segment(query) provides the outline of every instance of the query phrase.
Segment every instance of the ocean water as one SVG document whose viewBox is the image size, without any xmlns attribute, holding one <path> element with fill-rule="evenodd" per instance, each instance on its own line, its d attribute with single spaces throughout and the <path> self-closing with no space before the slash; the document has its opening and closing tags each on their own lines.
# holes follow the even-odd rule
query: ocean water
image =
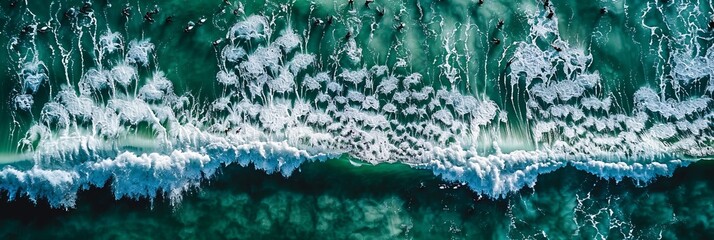
<svg viewBox="0 0 714 240">
<path fill-rule="evenodd" d="M 0 7 L 0 41 L 7 50 L 0 53 L 4 68 L 0 85 L 0 152 L 0 235 L 4 238 L 45 238 L 87 236 L 99 238 L 330 238 L 373 239 L 512 238 L 685 239 L 713 237 L 712 162 L 714 67 L 714 4 L 707 1 L 376 1 L 368 4 L 363 1 L 19 1 L 5 0 Z"/>
</svg>

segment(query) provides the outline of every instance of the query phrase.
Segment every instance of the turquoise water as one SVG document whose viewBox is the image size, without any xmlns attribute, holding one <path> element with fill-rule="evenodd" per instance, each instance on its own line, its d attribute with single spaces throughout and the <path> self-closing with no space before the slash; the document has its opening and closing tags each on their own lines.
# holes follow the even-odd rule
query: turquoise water
<svg viewBox="0 0 714 240">
<path fill-rule="evenodd" d="M 4 69 L 0 89 L 0 148 L 0 190 L 2 194 L 4 233 L 11 237 L 44 238 L 59 235 L 93 234 L 107 238 L 148 236 L 198 238 L 221 236 L 228 238 L 662 238 L 706 238 L 710 228 L 709 158 L 713 155 L 712 140 L 714 51 L 712 47 L 711 2 L 643 1 L 483 1 L 378 1 L 373 3 L 340 1 L 79 1 L 5 1 L 0 8 L 0 40 L 7 50 L 0 53 Z M 20 228 L 37 236 L 17 235 Z"/>
</svg>

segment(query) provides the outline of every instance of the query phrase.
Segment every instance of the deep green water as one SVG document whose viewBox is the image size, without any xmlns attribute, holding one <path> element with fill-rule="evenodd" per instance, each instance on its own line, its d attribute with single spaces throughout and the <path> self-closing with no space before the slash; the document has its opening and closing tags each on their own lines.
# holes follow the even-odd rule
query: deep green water
<svg viewBox="0 0 714 240">
<path fill-rule="evenodd" d="M 191 1 L 89 1 L 2 1 L 0 7 L 0 100 L 0 238 L 95 238 L 388 239 L 399 238 L 430 239 L 544 239 L 706 239 L 714 237 L 714 192 L 712 187 L 714 120 L 714 33 L 711 28 L 714 5 L 711 1 L 579 1 L 575 0 L 471 1 L 378 1 L 373 3 L 340 1 Z M 151 24 L 143 17 L 158 7 Z M 184 32 L 191 21 L 197 25 Z"/>
<path fill-rule="evenodd" d="M 385 164 L 354 167 L 345 159 L 305 164 L 300 171 L 289 178 L 237 166 L 226 167 L 221 175 L 205 183 L 202 189 L 187 194 L 179 206 L 169 206 L 165 200 L 114 200 L 109 189 L 93 189 L 79 193 L 77 208 L 68 211 L 52 209 L 43 201 L 36 205 L 24 199 L 0 204 L 3 210 L 0 216 L 0 236 L 5 239 L 36 239 L 85 237 L 95 239 L 133 239 L 150 237 L 164 239 L 214 239 L 218 238 L 241 239 L 395 239 L 609 239 L 707 239 L 713 237 L 714 204 L 714 182 L 711 177 L 714 166 L 708 162 L 701 162 L 679 170 L 670 178 L 659 178 L 646 187 L 638 187 L 630 181 L 608 181 L 569 167 L 539 177 L 535 189 L 525 189 L 502 200 L 483 199 L 467 188 L 443 182 L 427 171 L 412 169 L 403 165 Z"/>
</svg>

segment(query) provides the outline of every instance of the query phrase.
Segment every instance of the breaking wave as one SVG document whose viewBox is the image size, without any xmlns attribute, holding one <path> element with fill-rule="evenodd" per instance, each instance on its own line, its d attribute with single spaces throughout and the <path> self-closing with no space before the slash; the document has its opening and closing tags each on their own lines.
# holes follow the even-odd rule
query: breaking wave
<svg viewBox="0 0 714 240">
<path fill-rule="evenodd" d="M 549 9 L 536 6 L 527 10 L 528 35 L 504 44 L 508 50 L 497 64 L 505 71 L 490 87 L 496 90 L 470 89 L 468 61 L 453 33 L 441 32 L 444 59 L 426 71 L 413 70 L 408 56 L 397 56 L 393 64 L 367 64 L 362 53 L 374 34 L 361 32 L 358 15 L 335 16 L 335 23 L 347 26 L 350 35 L 333 40 L 334 50 L 328 57 L 312 49 L 310 42 L 327 42 L 312 38 L 314 32 L 329 33 L 325 18 L 315 20 L 303 33 L 293 29 L 285 13 L 246 16 L 232 25 L 214 45 L 219 70 L 212 81 L 220 92 L 215 99 L 200 98 L 196 91 L 176 92 L 173 84 L 181 79 L 169 79 L 156 62 L 155 46 L 150 39 L 127 40 L 121 33 L 85 24 L 95 17 L 91 13 L 72 16 L 74 32 L 90 32 L 93 54 L 82 56 L 82 74 L 77 82 L 70 78 L 57 89 L 48 89 L 51 98 L 45 101 L 37 93 L 59 83 L 49 83 L 52 72 L 36 52 L 37 46 L 12 44 L 11 48 L 26 47 L 27 55 L 18 59 L 18 89 L 12 101 L 16 113 L 40 111 L 17 146 L 22 153 L 0 170 L 0 189 L 7 192 L 11 200 L 23 195 L 34 201 L 45 198 L 52 207 L 74 208 L 77 191 L 109 183 L 116 198 L 154 198 L 160 193 L 178 204 L 183 193 L 215 175 L 223 165 L 238 164 L 290 176 L 304 161 L 323 161 L 346 154 L 372 164 L 397 162 L 432 171 L 446 180 L 461 183 L 486 196 L 499 198 L 525 187 L 533 187 L 539 175 L 570 165 L 601 177 L 619 180 L 628 178 L 645 184 L 658 176 L 670 176 L 676 168 L 711 154 L 712 83 L 709 79 L 714 72 L 714 51 L 693 40 L 700 29 L 691 29 L 666 44 L 673 50 L 667 61 L 673 66 L 658 87 L 641 85 L 631 97 L 616 97 L 616 90 L 606 89 L 602 75 L 591 68 L 594 59 L 587 49 L 572 45 L 559 35 L 557 16 L 549 16 Z M 61 57 L 70 59 L 75 52 L 58 46 Z M 468 25 L 457 25 L 453 28 L 468 37 Z M 282 19 L 287 26 L 275 24 Z"/>
</svg>

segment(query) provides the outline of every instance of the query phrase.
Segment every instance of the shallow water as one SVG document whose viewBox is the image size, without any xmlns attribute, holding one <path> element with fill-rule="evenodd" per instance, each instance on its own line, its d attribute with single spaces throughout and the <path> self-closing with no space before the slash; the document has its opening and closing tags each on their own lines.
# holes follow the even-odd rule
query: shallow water
<svg viewBox="0 0 714 240">
<path fill-rule="evenodd" d="M 91 5 L 78 1 L 4 1 L 0 7 L 0 41 L 6 49 L 0 55 L 5 70 L 0 75 L 0 137 L 0 190 L 2 198 L 3 235 L 22 238 L 70 237 L 81 233 L 101 237 L 205 238 L 218 235 L 228 238 L 559 238 L 707 238 L 712 196 L 709 190 L 712 149 L 714 34 L 708 25 L 714 6 L 710 1 L 484 1 L 378 1 L 366 6 L 364 2 L 330 1 L 229 1 L 93 1 Z M 38 235 L 18 235 L 18 229 Z"/>
</svg>

